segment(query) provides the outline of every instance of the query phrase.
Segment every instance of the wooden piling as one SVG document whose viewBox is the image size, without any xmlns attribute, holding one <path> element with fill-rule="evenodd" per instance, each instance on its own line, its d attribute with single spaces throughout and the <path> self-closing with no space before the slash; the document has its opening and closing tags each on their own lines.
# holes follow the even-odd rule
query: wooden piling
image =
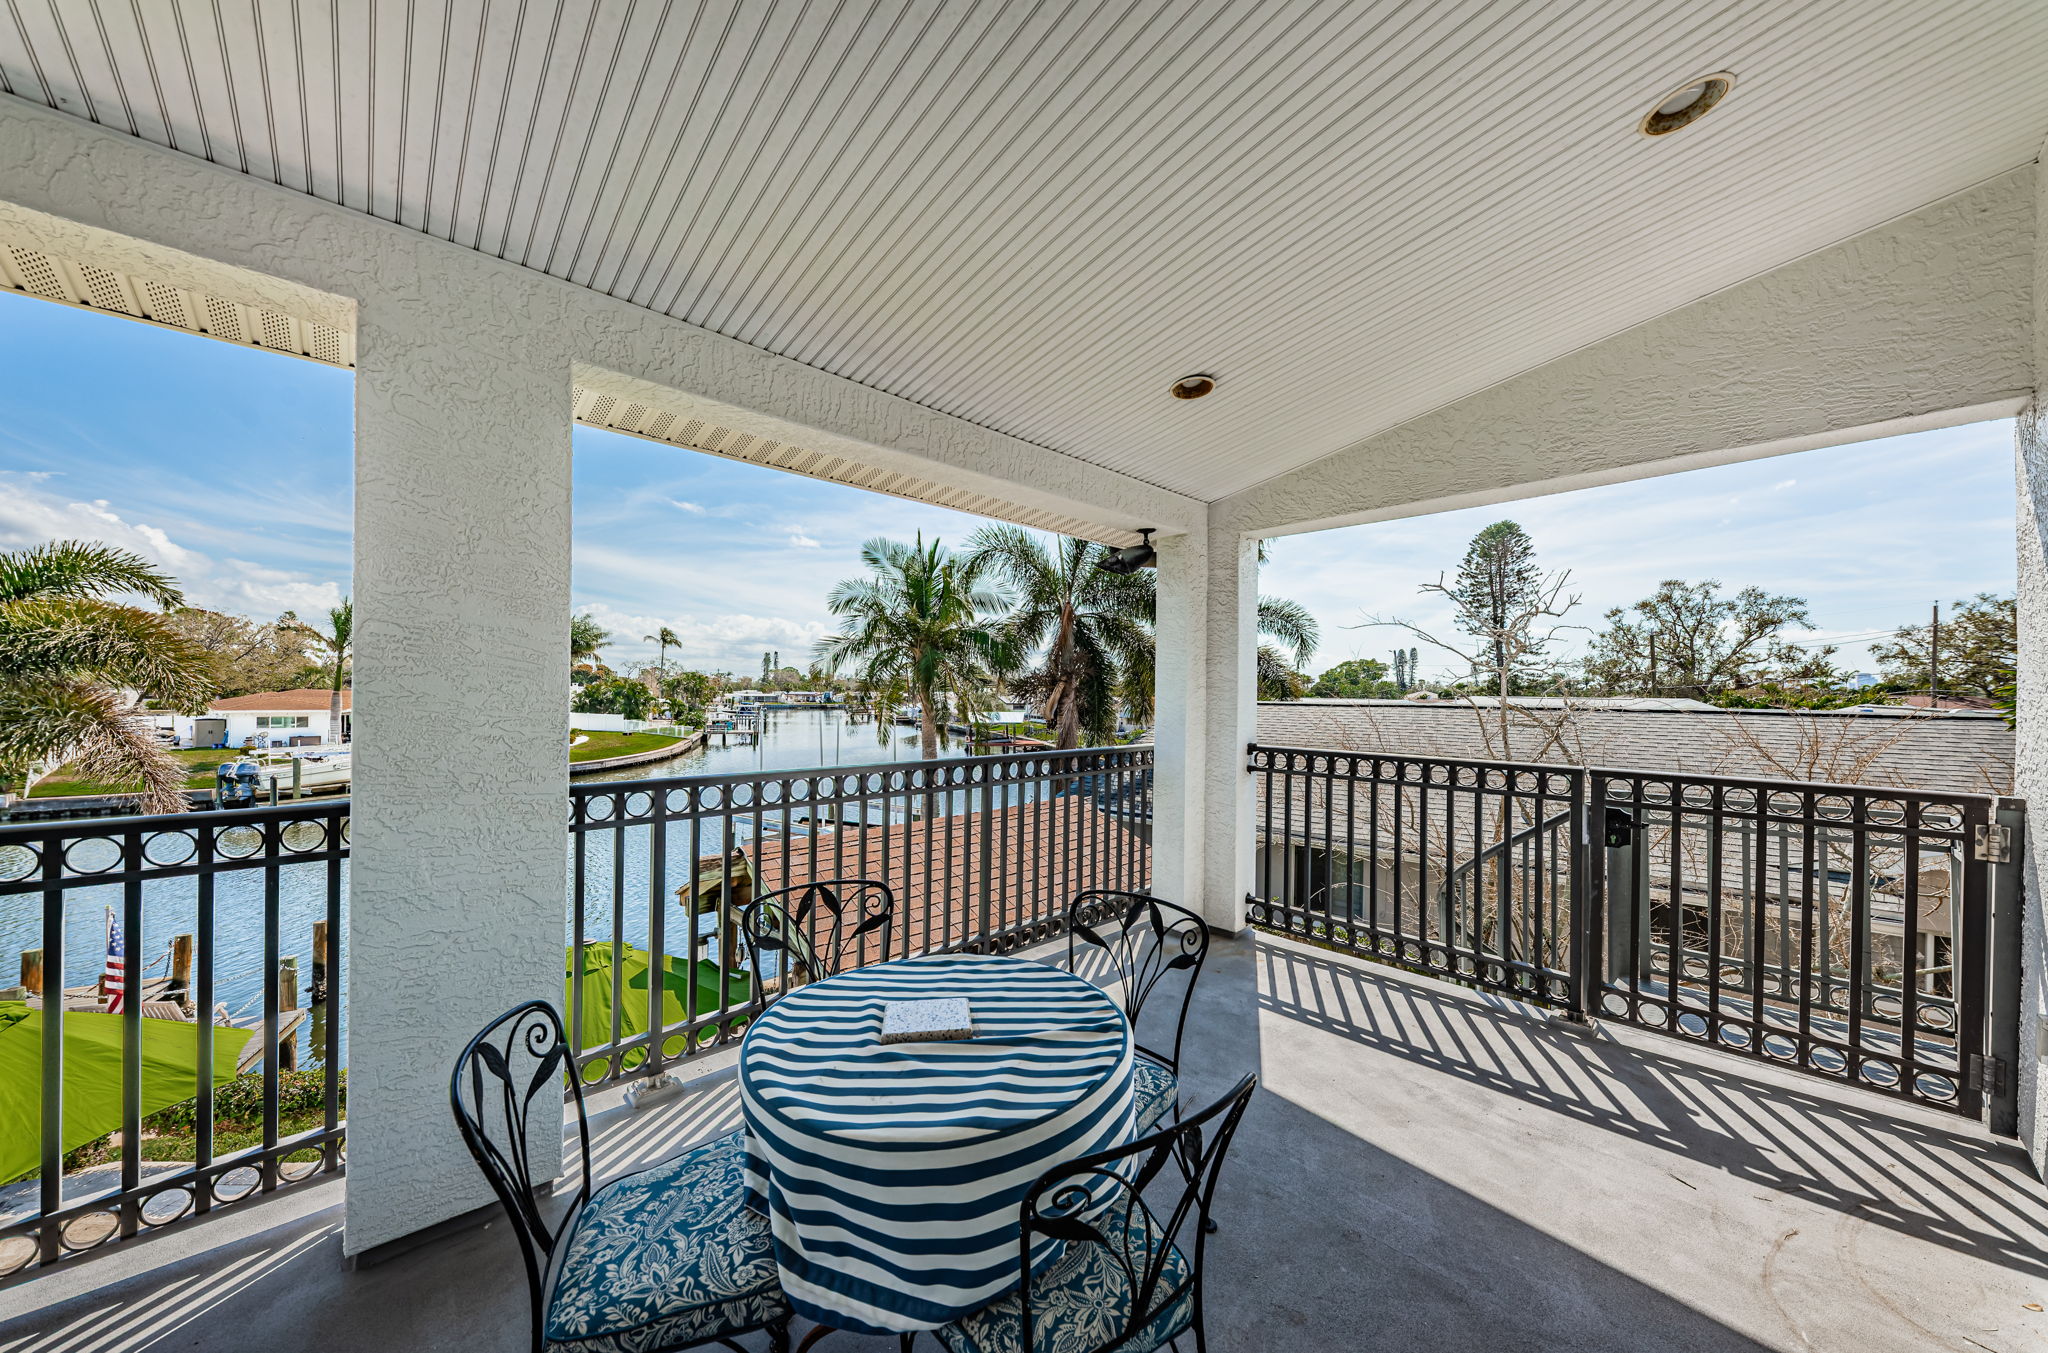
<svg viewBox="0 0 2048 1353">
<path fill-rule="evenodd" d="M 194 952 L 195 936 L 189 932 L 173 935 L 171 946 L 171 966 L 170 979 L 164 998 L 186 1005 L 189 1009 Z"/>
<path fill-rule="evenodd" d="M 315 920 L 312 924 L 311 977 L 309 995 L 311 1003 L 316 1006 L 328 1000 L 328 983 L 329 933 L 327 920 Z"/>
<path fill-rule="evenodd" d="M 298 959 L 295 955 L 281 956 L 278 976 L 280 1021 L 287 1012 L 296 1011 L 299 1007 Z M 281 1070 L 296 1070 L 297 1058 L 297 1038 L 295 1030 L 290 1038 L 280 1040 L 279 1053 L 279 1066 Z"/>
<path fill-rule="evenodd" d="M 23 950 L 20 957 L 20 985 L 33 994 L 41 994 L 43 987 L 43 964 L 44 952 L 41 948 Z"/>
</svg>

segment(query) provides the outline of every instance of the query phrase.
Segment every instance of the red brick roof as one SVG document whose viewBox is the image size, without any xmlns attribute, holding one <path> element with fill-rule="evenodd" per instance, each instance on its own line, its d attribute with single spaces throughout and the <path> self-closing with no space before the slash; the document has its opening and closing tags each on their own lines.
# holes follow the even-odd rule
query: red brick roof
<svg viewBox="0 0 2048 1353">
<path fill-rule="evenodd" d="M 264 692 L 215 700 L 209 705 L 210 712 L 304 712 L 327 711 L 330 707 L 331 691 L 321 688 L 303 688 L 285 691 Z M 352 710 L 351 691 L 345 688 L 342 693 L 342 710 Z"/>
<path fill-rule="evenodd" d="M 1002 808 L 986 817 L 976 813 L 867 828 L 845 827 L 813 837 L 777 838 L 746 845 L 763 893 L 817 878 L 872 878 L 889 884 L 898 900 L 892 955 L 922 952 L 964 940 L 983 926 L 997 931 L 1062 915 L 1076 893 L 1094 887 L 1143 888 L 1150 874 L 1149 842 L 1083 793 Z M 989 864 L 989 887 L 980 883 L 983 858 Z M 879 959 L 879 952 L 868 952 L 863 961 Z"/>
</svg>

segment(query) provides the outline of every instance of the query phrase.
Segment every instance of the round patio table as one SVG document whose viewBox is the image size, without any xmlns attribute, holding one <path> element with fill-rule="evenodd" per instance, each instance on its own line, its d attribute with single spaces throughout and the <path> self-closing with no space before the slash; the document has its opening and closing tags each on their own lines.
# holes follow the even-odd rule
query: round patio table
<svg viewBox="0 0 2048 1353">
<path fill-rule="evenodd" d="M 976 1310 L 1015 1285 L 1018 1269 L 1018 1209 L 1027 1186 L 1059 1161 L 1129 1140 L 1134 1130 L 1130 1024 L 1112 1000 L 1094 985 L 1059 969 L 1009 956 L 930 955 L 867 967 L 798 989 L 777 1001 L 748 1028 L 738 1062 L 750 1204 L 768 1216 L 783 1287 L 795 1312 L 830 1328 L 875 1334 L 929 1329 Z M 883 1044 L 879 1035 L 887 1002 L 966 997 L 975 1031 L 971 1039 Z"/>
</svg>

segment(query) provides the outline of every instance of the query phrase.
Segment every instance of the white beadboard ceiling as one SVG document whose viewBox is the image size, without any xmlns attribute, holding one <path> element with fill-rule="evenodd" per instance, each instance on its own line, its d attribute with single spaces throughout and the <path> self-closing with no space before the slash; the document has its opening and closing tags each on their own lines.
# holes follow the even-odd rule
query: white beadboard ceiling
<svg viewBox="0 0 2048 1353">
<path fill-rule="evenodd" d="M 1215 499 L 2034 158 L 2048 132 L 2048 6 L 2039 0 L 1732 0 L 1728 3 L 1279 0 L 673 0 L 10 0 L 0 20 L 0 90 L 588 286 L 937 409 L 1203 499 Z M 1634 130 L 1643 111 L 1683 78 L 1717 69 L 1738 76 L 1727 102 L 1696 126 L 1654 141 Z M 1221 378 L 1209 399 L 1171 401 L 1168 382 L 1196 370 Z"/>
</svg>

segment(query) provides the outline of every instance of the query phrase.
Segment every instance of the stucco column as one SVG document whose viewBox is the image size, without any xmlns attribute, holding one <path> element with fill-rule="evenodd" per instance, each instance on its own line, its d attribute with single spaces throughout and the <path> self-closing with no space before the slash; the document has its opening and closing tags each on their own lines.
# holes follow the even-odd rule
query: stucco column
<svg viewBox="0 0 2048 1353">
<path fill-rule="evenodd" d="M 1244 929 L 1245 898 L 1252 885 L 1255 850 L 1254 782 L 1247 768 L 1247 746 L 1256 740 L 1256 618 L 1258 575 L 1256 540 L 1212 525 L 1208 553 L 1207 713 L 1201 728 L 1208 747 L 1205 756 L 1203 913 L 1210 926 L 1232 933 Z"/>
<path fill-rule="evenodd" d="M 492 1201 L 456 1131 L 446 1099 L 453 1058 L 471 1033 L 520 1000 L 562 997 L 565 917 L 571 400 L 569 362 L 542 349 L 549 329 L 537 316 L 495 314 L 484 298 L 414 276 L 389 297 L 361 301 L 358 332 L 355 571 L 354 772 L 348 942 L 349 1173 L 344 1249 L 350 1256 Z M 559 1158 L 558 1116 L 540 1113 L 536 1160 Z"/>
<path fill-rule="evenodd" d="M 2048 1019 L 2048 923 L 2044 923 L 2044 880 L 2048 880 L 2048 765 L 2048 418 L 2038 401 L 2016 419 L 2019 658 L 2015 793 L 2028 801 L 2031 812 L 2023 853 L 2022 994 L 2019 1039 L 2019 1090 L 2020 1134 L 2038 1170 L 2048 1175 L 2048 1081 L 2040 1055 Z M 2048 389 L 2048 360 L 2044 360 L 2042 386 Z M 2048 266 L 2043 267 L 2043 283 L 2048 286 Z"/>
<path fill-rule="evenodd" d="M 1163 537 L 1158 546 L 1155 701 L 1156 764 L 1153 825 L 1153 889 L 1159 896 L 1198 909 L 1211 926 L 1235 932 L 1244 925 L 1243 896 L 1250 883 L 1252 852 L 1251 780 L 1243 768 L 1254 717 L 1251 632 L 1255 613 L 1256 565 L 1253 543 L 1209 532 Z"/>
<path fill-rule="evenodd" d="M 1205 703 L 1207 541 L 1205 533 L 1162 536 L 1157 542 L 1154 719 L 1155 766 L 1152 811 L 1152 892 L 1166 900 L 1193 905 L 1200 895 L 1202 856 L 1203 743 L 1200 722 Z"/>
<path fill-rule="evenodd" d="M 2017 477 L 2018 715 L 2015 794 L 2028 801 L 2031 811 L 2023 855 L 2022 994 L 2018 1048 L 2020 1134 L 2037 1170 L 2048 1176 L 2048 1078 L 2040 1055 L 2048 1028 L 2048 915 L 2043 883 L 2048 883 L 2048 416 L 2042 392 L 2048 392 L 2048 252 L 2037 224 L 2035 235 L 2033 303 L 2035 399 L 2015 420 Z M 2034 180 L 2035 222 L 2048 216 L 2048 174 Z"/>
</svg>

